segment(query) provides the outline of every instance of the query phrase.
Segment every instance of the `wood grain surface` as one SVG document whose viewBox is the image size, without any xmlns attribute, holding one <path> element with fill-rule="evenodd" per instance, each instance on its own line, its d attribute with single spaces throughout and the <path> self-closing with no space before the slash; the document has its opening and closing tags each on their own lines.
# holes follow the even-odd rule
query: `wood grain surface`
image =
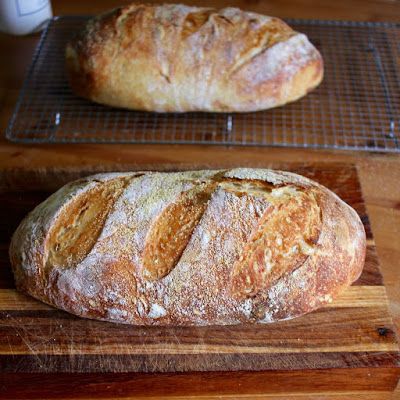
<svg viewBox="0 0 400 400">
<path fill-rule="evenodd" d="M 248 1 L 242 0 L 184 0 L 186 1 L 170 0 L 163 1 L 155 0 L 141 1 L 144 3 L 184 3 L 184 4 L 218 8 L 228 6 L 237 7 L 284 18 L 308 18 L 331 19 L 344 19 L 378 21 L 393 21 L 398 22 L 399 8 L 398 2 L 390 0 L 337 0 L 334 2 L 325 0 L 317 2 L 310 0 L 271 0 L 267 1 L 263 0 L 252 0 Z M 133 2 L 131 0 L 98 0 L 95 2 L 84 2 L 57 0 L 53 0 L 52 3 L 55 15 L 68 14 L 96 14 L 108 9 Z"/>
<path fill-rule="evenodd" d="M 81 319 L 50 307 L 15 291 L 7 255 L 9 238 L 23 216 L 51 192 L 69 180 L 88 174 L 88 170 L 69 169 L 39 170 L 34 171 L 14 170 L 3 171 L 0 176 L 1 201 L 5 206 L 0 211 L 0 219 L 5 222 L 0 232 L 1 265 L 0 276 L 0 353 L 1 371 L 11 378 L 2 386 L 10 398 L 18 398 L 22 389 L 17 385 L 24 373 L 42 374 L 38 382 L 47 381 L 48 395 L 76 396 L 74 392 L 67 395 L 53 386 L 49 377 L 58 372 L 67 380 L 73 376 L 80 393 L 91 395 L 83 385 L 89 374 L 103 373 L 113 384 L 132 380 L 130 373 L 135 372 L 135 386 L 129 392 L 131 396 L 158 395 L 173 383 L 173 390 L 167 391 L 170 396 L 182 396 L 190 386 L 192 395 L 212 395 L 214 386 L 224 395 L 235 393 L 232 386 L 219 387 L 230 370 L 230 379 L 240 383 L 240 393 L 275 393 L 290 381 L 292 392 L 336 389 L 356 391 L 375 390 L 389 391 L 394 389 L 400 374 L 400 354 L 388 305 L 372 234 L 355 167 L 350 164 L 307 164 L 275 163 L 273 167 L 303 174 L 327 186 L 357 210 L 367 231 L 368 249 L 365 267 L 360 279 L 335 301 L 323 308 L 300 318 L 268 325 L 253 325 L 226 327 L 136 327 Z M 42 384 L 32 388 L 31 396 L 44 396 Z M 207 380 L 207 388 L 193 384 Z M 109 168 L 100 167 L 89 172 L 98 172 Z"/>
<path fill-rule="evenodd" d="M 0 171 L 9 170 L 13 176 L 11 180 L 19 193 L 18 202 L 14 204 L 12 197 L 1 197 L 2 212 L 17 213 L 16 220 L 35 202 L 41 201 L 44 192 L 55 190 L 55 180 L 42 178 L 52 173 L 55 177 L 61 168 L 67 181 L 81 171 L 88 172 L 100 169 L 197 168 L 201 167 L 218 168 L 234 166 L 268 167 L 283 162 L 343 162 L 357 165 L 365 202 L 371 222 L 389 301 L 397 332 L 400 327 L 400 184 L 400 157 L 396 155 L 322 150 L 271 148 L 252 148 L 196 146 L 126 145 L 48 145 L 26 146 L 6 142 L 4 132 L 17 98 L 21 83 L 40 35 L 15 37 L 0 34 L 0 51 L 5 61 L 0 64 Z M 212 381 L 207 373 L 184 374 L 175 380 L 173 374 L 160 383 L 156 374 L 146 375 L 149 391 L 144 397 L 136 392 L 136 381 L 143 382 L 144 377 L 129 373 L 115 374 L 12 374 L 0 376 L 0 398 L 101 398 L 105 399 L 158 398 L 163 395 L 173 399 L 201 398 L 244 399 L 359 399 L 369 400 L 400 399 L 399 389 L 394 396 L 379 385 L 381 381 L 386 387 L 394 385 L 392 373 L 390 385 L 385 377 L 375 375 L 375 367 L 370 370 L 370 386 L 350 391 L 346 389 L 348 382 L 357 379 L 355 369 L 353 374 L 339 377 L 331 372 L 315 370 L 304 379 L 315 383 L 315 388 L 308 390 L 293 387 L 299 384 L 299 379 L 288 375 L 286 382 L 276 387 L 273 375 L 268 381 L 262 373 L 214 373 Z M 400 2 L 391 0 L 345 0 L 316 2 L 311 0 L 231 1 L 215 0 L 200 3 L 218 7 L 233 5 L 282 17 L 385 21 L 400 21 Z M 126 2 L 121 0 L 100 0 L 95 2 L 52 0 L 55 15 L 97 13 Z M 8 260 L 0 257 L 1 282 L 11 282 Z M 34 180 L 37 190 L 25 194 L 23 185 L 26 178 Z M 369 268 L 369 274 L 364 270 L 363 277 L 369 282 L 373 275 L 378 287 L 383 279 Z M 2 234 L 13 229 L 2 223 L 0 227 Z M 330 377 L 330 382 L 321 383 L 321 375 Z M 0 246 L 1 255 L 7 251 L 3 242 Z M 3 390 L 5 381 L 8 385 L 8 394 Z M 366 368 L 361 371 L 365 379 Z M 1 180 L 5 186 L 8 181 Z"/>
</svg>

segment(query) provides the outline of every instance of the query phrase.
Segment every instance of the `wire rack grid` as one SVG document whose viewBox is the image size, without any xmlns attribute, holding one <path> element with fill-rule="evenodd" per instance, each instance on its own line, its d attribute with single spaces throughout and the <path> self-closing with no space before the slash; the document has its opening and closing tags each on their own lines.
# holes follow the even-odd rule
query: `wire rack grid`
<svg viewBox="0 0 400 400">
<path fill-rule="evenodd" d="M 231 113 L 174 113 L 166 114 L 132 111 L 112 108 L 96 104 L 77 97 L 71 92 L 65 77 L 64 52 L 66 42 L 83 27 L 88 17 L 57 17 L 50 21 L 40 40 L 6 133 L 8 140 L 29 143 L 91 142 L 102 143 L 172 143 L 307 147 L 400 152 L 400 73 L 400 23 L 380 23 L 308 20 L 290 20 L 286 21 L 296 30 L 305 33 L 323 55 L 325 66 L 324 82 L 315 90 L 300 100 L 282 107 L 259 112 L 239 114 Z"/>
</svg>

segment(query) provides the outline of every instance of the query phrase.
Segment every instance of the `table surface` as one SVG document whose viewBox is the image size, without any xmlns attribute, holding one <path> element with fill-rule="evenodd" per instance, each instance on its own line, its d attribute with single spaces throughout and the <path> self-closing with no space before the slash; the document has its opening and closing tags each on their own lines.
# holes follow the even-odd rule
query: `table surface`
<svg viewBox="0 0 400 400">
<path fill-rule="evenodd" d="M 169 165 L 174 168 L 184 168 L 242 166 L 262 166 L 279 162 L 332 162 L 337 161 L 357 164 L 361 183 L 377 246 L 394 321 L 398 334 L 400 330 L 400 266 L 400 155 L 342 151 L 311 150 L 282 148 L 249 148 L 216 146 L 180 145 L 28 145 L 13 144 L 6 141 L 4 133 L 18 94 L 26 69 L 30 63 L 33 51 L 38 41 L 39 35 L 16 37 L 0 34 L 0 53 L 4 57 L 0 67 L 0 126 L 2 134 L 0 138 L 0 170 L 11 168 L 33 168 L 85 166 L 89 168 L 100 164 L 108 166 L 129 165 L 134 169 Z M 316 2 L 312 0 L 289 0 L 251 1 L 235 0 L 229 1 L 216 0 L 200 2 L 206 6 L 222 6 L 231 5 L 284 18 L 308 18 L 380 21 L 400 21 L 400 2 L 389 0 L 341 0 Z M 65 0 L 52 1 L 54 15 L 79 14 L 95 14 L 125 2 L 110 0 L 101 0 L 94 2 L 73 2 Z M 399 387 L 394 398 L 400 399 Z M 197 4 L 192 1 L 186 1 L 187 4 Z"/>
</svg>

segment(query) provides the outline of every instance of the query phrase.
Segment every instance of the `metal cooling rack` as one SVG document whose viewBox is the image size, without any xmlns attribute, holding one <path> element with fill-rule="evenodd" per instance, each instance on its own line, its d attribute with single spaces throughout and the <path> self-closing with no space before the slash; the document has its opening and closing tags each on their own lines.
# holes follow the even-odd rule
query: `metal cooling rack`
<svg viewBox="0 0 400 400">
<path fill-rule="evenodd" d="M 279 108 L 255 113 L 237 114 L 194 113 L 176 114 L 163 114 L 128 111 L 101 106 L 79 98 L 72 94 L 66 81 L 64 71 L 64 47 L 68 39 L 85 24 L 88 17 L 58 17 L 53 19 L 43 33 L 14 112 L 6 132 L 6 137 L 13 141 L 31 143 L 66 142 L 192 143 L 201 144 L 256 145 L 351 149 L 400 152 L 400 80 L 400 24 L 392 23 L 347 22 L 307 20 L 288 20 L 289 24 L 295 29 L 305 33 L 321 52 L 325 62 L 325 78 L 320 87 L 299 101 Z"/>
</svg>

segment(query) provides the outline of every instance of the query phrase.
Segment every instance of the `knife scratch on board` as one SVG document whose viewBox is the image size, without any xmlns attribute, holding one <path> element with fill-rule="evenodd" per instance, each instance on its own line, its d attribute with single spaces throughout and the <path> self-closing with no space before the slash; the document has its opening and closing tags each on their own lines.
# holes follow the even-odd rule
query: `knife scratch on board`
<svg viewBox="0 0 400 400">
<path fill-rule="evenodd" d="M 30 340 L 29 336 L 32 336 L 27 328 L 22 324 L 15 318 L 8 314 L 8 319 L 13 324 L 10 324 L 15 331 L 17 335 L 25 345 L 29 351 L 29 354 L 33 356 L 36 360 L 37 364 L 40 369 L 44 371 L 46 367 L 41 358 L 34 346 L 32 341 Z M 38 344 L 42 344 L 40 335 L 36 337 Z M 35 337 L 32 338 L 35 339 Z"/>
</svg>

